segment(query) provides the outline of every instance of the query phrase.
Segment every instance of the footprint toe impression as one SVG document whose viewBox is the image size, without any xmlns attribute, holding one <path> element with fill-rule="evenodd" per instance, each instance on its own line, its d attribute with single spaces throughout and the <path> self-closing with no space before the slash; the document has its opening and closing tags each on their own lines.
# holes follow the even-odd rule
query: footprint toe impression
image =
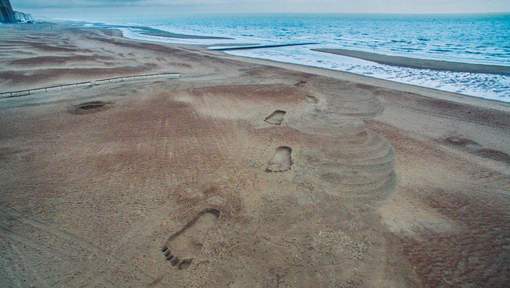
<svg viewBox="0 0 510 288">
<path fill-rule="evenodd" d="M 189 222 L 181 229 L 170 236 L 161 250 L 162 253 L 166 260 L 173 266 L 181 270 L 186 269 L 191 265 L 194 258 L 198 257 L 201 251 L 209 230 L 215 225 L 220 215 L 220 210 L 210 208 L 201 211 L 194 219 Z"/>
</svg>

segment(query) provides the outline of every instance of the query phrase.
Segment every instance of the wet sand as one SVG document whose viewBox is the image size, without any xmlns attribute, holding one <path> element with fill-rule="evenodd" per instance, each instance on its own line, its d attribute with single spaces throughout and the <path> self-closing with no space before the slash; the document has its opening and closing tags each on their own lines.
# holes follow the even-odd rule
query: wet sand
<svg viewBox="0 0 510 288">
<path fill-rule="evenodd" d="M 37 93 L 22 97 L 0 99 L 0 287 L 419 287 L 504 287 L 509 282 L 510 206 L 510 107 L 506 104 L 339 72 L 232 56 L 198 47 L 150 43 L 124 39 L 117 31 L 34 24 L 22 28 L 0 27 L 0 91 L 22 90 L 67 83 L 146 74 L 177 72 L 182 76 L 177 79 L 140 79 Z"/>
<path fill-rule="evenodd" d="M 474 73 L 495 74 L 510 75 L 510 66 L 488 65 L 453 62 L 427 59 L 411 58 L 410 57 L 394 56 L 380 54 L 360 51 L 341 49 L 312 49 L 315 51 L 351 57 L 387 65 L 419 69 L 428 69 L 432 70 L 456 72 Z"/>
<path fill-rule="evenodd" d="M 112 29 L 117 29 L 126 28 L 133 29 L 137 30 L 140 34 L 159 37 L 173 38 L 182 39 L 195 39 L 212 40 L 216 39 L 217 40 L 231 40 L 234 38 L 220 37 L 204 35 L 193 35 L 178 33 L 174 33 L 159 29 L 143 26 L 135 26 L 113 25 L 104 25 L 105 28 Z"/>
</svg>

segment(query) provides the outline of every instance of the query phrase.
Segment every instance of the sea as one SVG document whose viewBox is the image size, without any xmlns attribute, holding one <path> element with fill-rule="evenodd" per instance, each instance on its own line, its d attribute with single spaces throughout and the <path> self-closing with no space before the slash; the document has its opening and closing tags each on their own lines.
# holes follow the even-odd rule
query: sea
<svg viewBox="0 0 510 288">
<path fill-rule="evenodd" d="M 172 43 L 205 45 L 213 49 L 227 45 L 243 45 L 247 44 L 270 45 L 297 43 L 315 43 L 307 45 L 226 51 L 230 54 L 344 71 L 367 76 L 505 102 L 510 102 L 510 75 L 452 72 L 391 66 L 349 57 L 313 51 L 319 48 L 336 48 L 369 52 L 388 55 L 466 63 L 510 66 L 510 14 L 464 15 L 397 15 L 313 14 L 251 14 L 247 15 L 198 15 L 178 16 L 159 19 L 144 19 L 116 24 L 127 25 L 121 29 L 126 37 Z M 231 38 L 232 39 L 186 39 L 152 36 L 141 33 L 139 29 L 131 26 L 146 26 L 174 33 Z"/>
</svg>

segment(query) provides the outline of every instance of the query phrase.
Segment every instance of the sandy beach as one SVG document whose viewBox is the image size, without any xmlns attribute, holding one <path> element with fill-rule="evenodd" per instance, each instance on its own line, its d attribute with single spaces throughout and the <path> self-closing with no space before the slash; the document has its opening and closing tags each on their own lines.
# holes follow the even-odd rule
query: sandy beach
<svg viewBox="0 0 510 288">
<path fill-rule="evenodd" d="M 510 105 L 503 103 L 330 70 L 237 57 L 195 46 L 150 43 L 123 38 L 117 29 L 80 28 L 54 24 L 0 25 L 0 93 L 62 85 L 67 86 L 16 97 L 0 97 L 0 287 L 357 287 L 505 287 L 510 280 Z M 79 88 L 68 85 L 81 82 L 90 83 Z M 179 73 L 179 78 L 163 77 L 169 73 Z M 121 77 L 125 80 L 110 82 L 101 80 Z M 164 75 L 155 79 L 142 75 Z"/>
</svg>

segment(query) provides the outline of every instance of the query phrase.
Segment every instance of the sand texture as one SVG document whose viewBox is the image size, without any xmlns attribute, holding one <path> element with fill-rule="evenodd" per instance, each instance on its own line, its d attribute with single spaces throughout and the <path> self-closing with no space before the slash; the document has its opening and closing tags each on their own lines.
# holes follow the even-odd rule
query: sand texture
<svg viewBox="0 0 510 288">
<path fill-rule="evenodd" d="M 352 81 L 347 74 L 332 72 L 328 77 L 313 69 L 257 63 L 196 47 L 164 45 L 131 41 L 110 30 L 79 29 L 47 24 L 0 29 L 0 92 L 143 73 L 180 72 L 180 79 L 146 79 L 68 89 L 0 100 L 0 287 L 332 287 L 503 287 L 510 282 L 510 115 L 508 106 L 475 99 L 470 101 L 479 105 L 447 100 L 432 89 L 423 94 L 406 91 L 401 84 Z"/>
</svg>

